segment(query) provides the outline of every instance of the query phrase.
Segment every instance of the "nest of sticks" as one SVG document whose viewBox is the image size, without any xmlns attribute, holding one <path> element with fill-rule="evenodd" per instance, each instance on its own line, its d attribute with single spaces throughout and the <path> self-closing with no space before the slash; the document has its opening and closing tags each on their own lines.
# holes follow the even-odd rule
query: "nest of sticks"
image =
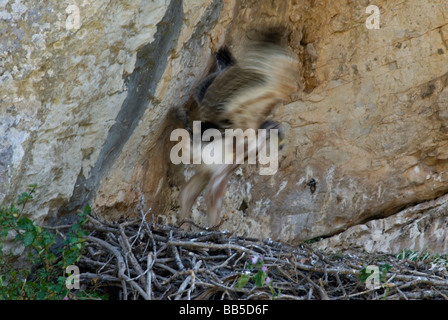
<svg viewBox="0 0 448 320">
<path fill-rule="evenodd" d="M 448 300 L 448 274 L 446 265 L 436 268 L 429 263 L 418 263 L 390 255 L 376 255 L 357 252 L 336 254 L 319 251 L 304 243 L 296 246 L 292 246 L 267 239 L 263 241 L 235 236 L 231 234 L 214 230 L 204 230 L 196 232 L 186 232 L 176 227 L 147 222 L 145 214 L 141 212 L 141 218 L 116 224 L 105 223 L 91 217 L 87 226 L 91 232 L 86 238 L 87 247 L 79 263 L 81 273 L 80 277 L 83 287 L 107 293 L 110 299 L 164 299 L 168 300 L 191 299 L 293 299 L 297 300 L 318 299 L 443 299 Z M 257 286 L 253 281 L 248 281 L 244 287 L 238 286 L 238 280 L 244 275 L 253 276 L 256 271 L 249 269 L 253 257 L 262 257 L 266 273 L 270 280 L 270 285 Z M 367 265 L 388 266 L 387 271 L 382 274 L 379 285 L 369 288 L 361 277 Z"/>
</svg>

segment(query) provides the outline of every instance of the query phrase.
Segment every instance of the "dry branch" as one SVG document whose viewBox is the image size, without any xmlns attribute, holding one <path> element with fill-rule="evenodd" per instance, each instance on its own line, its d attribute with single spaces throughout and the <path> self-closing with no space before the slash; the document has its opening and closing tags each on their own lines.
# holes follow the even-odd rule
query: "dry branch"
<svg viewBox="0 0 448 320">
<path fill-rule="evenodd" d="M 104 223 L 92 217 L 86 228 L 92 232 L 86 238 L 87 247 L 80 262 L 83 271 L 81 279 L 85 287 L 90 286 L 109 294 L 112 299 L 273 299 L 272 290 L 277 293 L 276 299 L 448 299 L 448 274 L 446 269 L 432 270 L 429 264 L 422 264 L 417 268 L 406 260 L 400 260 L 390 255 L 370 255 L 363 253 L 347 253 L 338 255 L 317 251 L 305 243 L 294 247 L 269 240 L 259 241 L 253 239 L 234 236 L 224 232 L 214 231 L 186 232 L 176 227 L 156 224 L 146 221 L 146 214 L 141 213 L 141 218 L 119 224 Z M 258 288 L 252 280 L 243 289 L 236 286 L 238 279 L 248 271 L 248 263 L 253 256 L 263 256 L 268 275 L 271 279 L 271 289 L 266 285 Z M 368 289 L 359 277 L 363 267 L 378 263 L 388 263 L 391 267 L 378 289 Z"/>
</svg>

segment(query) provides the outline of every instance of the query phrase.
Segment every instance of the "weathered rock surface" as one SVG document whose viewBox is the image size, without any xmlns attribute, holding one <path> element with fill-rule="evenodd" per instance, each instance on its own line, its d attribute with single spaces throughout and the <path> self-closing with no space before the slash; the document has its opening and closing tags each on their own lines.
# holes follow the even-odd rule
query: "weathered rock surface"
<svg viewBox="0 0 448 320">
<path fill-rule="evenodd" d="M 409 247 L 447 252 L 447 247 L 439 242 L 447 238 L 446 206 L 397 216 L 404 226 L 410 221 L 430 226 L 425 233 L 416 227 L 384 227 L 405 207 L 448 194 L 448 16 L 448 4 L 445 0 L 375 1 L 380 10 L 380 29 L 368 29 L 366 25 L 368 1 L 323 1 L 161 0 L 149 1 L 79 0 L 74 4 L 60 1 L 0 0 L 0 203 L 7 204 L 31 182 L 40 185 L 30 215 L 37 220 L 60 218 L 90 202 L 98 215 L 111 220 L 132 215 L 140 204 L 160 221 L 176 222 L 178 188 L 192 172 L 194 166 L 173 166 L 169 160 L 169 133 L 179 125 L 176 108 L 195 109 L 191 97 L 193 89 L 212 67 L 212 53 L 225 42 L 238 57 L 243 55 L 242 44 L 257 28 L 272 23 L 287 25 L 291 51 L 296 53 L 302 67 L 298 71 L 301 90 L 272 115 L 287 127 L 287 146 L 282 152 L 280 170 L 273 176 L 259 176 L 255 166 L 246 166 L 231 179 L 223 210 L 226 221 L 221 227 L 237 233 L 286 241 L 295 241 L 336 234 L 356 225 L 375 220 L 363 225 L 373 230 L 368 237 L 363 230 L 364 247 L 381 251 Z M 192 216 L 198 223 L 205 222 L 203 199 L 199 199 Z M 369 236 L 390 233 L 383 241 L 373 245 Z M 325 247 L 350 238 L 341 234 L 337 240 L 325 242 Z M 314 179 L 315 187 L 308 185 Z"/>
<path fill-rule="evenodd" d="M 443 197 L 413 206 L 387 218 L 372 220 L 364 224 L 354 226 L 341 233 L 329 238 L 321 240 L 313 245 L 323 250 L 341 251 L 353 249 L 361 249 L 368 252 L 396 253 L 403 249 L 422 252 L 435 252 L 444 253 L 448 252 L 448 236 L 446 229 L 448 222 L 448 195 Z"/>
</svg>

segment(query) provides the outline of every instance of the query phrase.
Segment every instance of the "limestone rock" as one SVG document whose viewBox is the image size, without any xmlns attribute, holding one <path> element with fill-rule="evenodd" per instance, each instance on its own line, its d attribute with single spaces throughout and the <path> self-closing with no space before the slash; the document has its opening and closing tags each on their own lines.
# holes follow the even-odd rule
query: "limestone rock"
<svg viewBox="0 0 448 320">
<path fill-rule="evenodd" d="M 244 56 L 243 43 L 254 36 L 255 30 L 267 25 L 280 24 L 287 26 L 285 37 L 300 63 L 298 74 L 300 90 L 271 115 L 287 128 L 287 144 L 281 155 L 279 172 L 272 176 L 260 176 L 255 166 L 245 166 L 231 178 L 222 214 L 227 220 L 221 227 L 240 234 L 294 242 L 338 233 L 369 220 L 392 215 L 411 205 L 440 197 L 448 192 L 448 28 L 448 3 L 443 0 L 376 1 L 380 14 L 380 29 L 368 29 L 366 25 L 368 1 L 330 1 L 156 0 L 152 1 L 84 0 L 71 3 L 52 0 L 0 0 L 0 203 L 7 204 L 30 183 L 38 183 L 39 189 L 29 213 L 35 220 L 61 220 L 89 202 L 100 217 L 110 220 L 136 215 L 140 207 L 161 221 L 176 223 L 178 209 L 176 199 L 179 188 L 192 173 L 194 166 L 175 166 L 169 161 L 170 132 L 183 124 L 179 119 L 182 110 L 194 111 L 193 89 L 212 69 L 213 52 L 226 43 L 237 58 Z M 418 247 L 446 251 L 434 238 L 425 236 Z M 192 216 L 198 223 L 205 221 L 203 200 L 199 199 Z M 437 216 L 440 222 L 431 228 L 438 239 L 447 238 L 442 216 Z M 413 230 L 402 244 L 410 246 L 417 236 Z M 384 244 L 388 250 L 397 250 L 397 246 Z M 424 220 L 429 211 L 418 217 Z M 415 219 L 405 214 L 402 219 Z"/>
<path fill-rule="evenodd" d="M 387 218 L 372 220 L 364 224 L 357 225 L 350 228 L 345 231 L 334 236 L 320 241 L 314 244 L 314 246 L 324 250 L 341 251 L 353 249 L 361 249 L 367 252 L 384 253 L 397 253 L 402 249 L 422 252 L 424 253 L 429 252 L 448 253 L 448 235 L 446 231 L 446 227 L 448 222 L 448 198 L 445 194 L 443 197 L 413 206 Z"/>
</svg>

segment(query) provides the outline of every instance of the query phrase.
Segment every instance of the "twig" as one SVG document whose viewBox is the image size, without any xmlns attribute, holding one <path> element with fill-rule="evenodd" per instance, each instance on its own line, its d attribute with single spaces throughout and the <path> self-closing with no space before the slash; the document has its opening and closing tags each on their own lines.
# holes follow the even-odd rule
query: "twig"
<svg viewBox="0 0 448 320">
<path fill-rule="evenodd" d="M 180 258 L 178 250 L 176 244 L 173 244 L 172 238 L 173 240 L 173 233 L 171 229 L 170 234 L 170 238 L 169 236 L 170 241 L 166 244 L 169 245 L 171 247 L 171 251 L 172 251 L 174 255 L 175 261 L 178 267 L 181 271 L 186 269 L 182 262 L 181 258 Z"/>
<path fill-rule="evenodd" d="M 392 256 L 382 256 L 382 260 L 393 266 L 379 289 L 366 290 L 365 284 L 359 280 L 362 265 L 375 264 L 375 255 L 356 254 L 350 253 L 341 258 L 318 251 L 307 245 L 295 247 L 270 240 L 260 241 L 256 239 L 240 237 L 215 230 L 209 230 L 193 233 L 184 231 L 172 226 L 160 225 L 146 221 L 147 212 L 140 211 L 139 219 L 117 224 L 108 224 L 91 217 L 86 227 L 93 232 L 86 237 L 87 249 L 79 262 L 84 272 L 81 276 L 87 286 L 110 287 L 118 288 L 121 299 L 272 299 L 271 294 L 266 285 L 259 288 L 254 285 L 252 280 L 243 288 L 237 288 L 238 279 L 248 268 L 248 263 L 253 256 L 263 256 L 263 263 L 267 268 L 267 273 L 276 292 L 281 291 L 277 299 L 426 299 L 447 299 L 448 282 L 445 270 L 434 270 L 419 264 L 419 270 L 409 270 L 407 263 Z M 62 233 L 70 228 L 63 226 L 53 229 Z"/>
<path fill-rule="evenodd" d="M 191 282 L 191 284 L 189 292 L 192 293 L 190 292 L 194 289 L 195 281 L 195 276 L 194 271 L 199 269 L 199 268 L 202 263 L 202 261 L 198 261 L 194 267 L 193 270 L 188 270 L 189 276 L 184 280 L 176 294 L 175 300 L 179 300 L 188 283 Z"/>
<path fill-rule="evenodd" d="M 139 286 L 125 274 L 125 263 L 123 258 L 120 253 L 115 247 L 104 241 L 100 239 L 96 238 L 92 236 L 87 236 L 84 238 L 88 241 L 95 242 L 99 244 L 110 251 L 114 255 L 117 260 L 118 274 L 119 277 L 122 281 L 122 285 L 124 292 L 127 292 L 125 283 L 125 281 L 127 282 L 142 295 L 142 297 L 148 300 L 147 294 L 145 293 L 143 289 Z M 127 296 L 127 293 L 125 293 L 125 300 Z"/>
<path fill-rule="evenodd" d="M 440 291 L 434 287 L 431 287 L 432 290 L 436 291 L 439 295 L 443 297 L 444 300 L 448 300 L 448 296 Z"/>
<path fill-rule="evenodd" d="M 154 260 L 153 258 L 153 254 L 149 252 L 147 260 L 146 279 L 147 281 L 146 286 L 146 290 L 149 300 L 153 299 L 152 298 L 152 272 L 151 272 Z"/>
<path fill-rule="evenodd" d="M 135 257 L 133 253 L 132 248 L 127 237 L 124 230 L 124 227 L 120 224 L 119 229 L 121 236 L 118 240 L 122 240 L 122 248 L 126 250 L 126 254 L 129 258 L 131 263 L 135 269 L 137 273 L 137 274 L 141 275 L 145 273 Z M 142 286 L 145 282 L 146 281 L 142 278 L 141 282 Z"/>
<path fill-rule="evenodd" d="M 196 242 L 180 241 L 170 241 L 169 240 L 168 245 L 175 246 L 179 246 L 189 248 L 201 248 L 218 250 L 222 250 L 229 249 L 244 252 L 246 253 L 257 254 L 257 253 L 245 247 L 239 245 L 231 244 L 227 244 L 205 243 Z"/>
<path fill-rule="evenodd" d="M 409 300 L 405 293 L 402 291 L 401 291 L 399 287 L 396 287 L 396 288 L 398 292 L 405 300 Z"/>
</svg>

